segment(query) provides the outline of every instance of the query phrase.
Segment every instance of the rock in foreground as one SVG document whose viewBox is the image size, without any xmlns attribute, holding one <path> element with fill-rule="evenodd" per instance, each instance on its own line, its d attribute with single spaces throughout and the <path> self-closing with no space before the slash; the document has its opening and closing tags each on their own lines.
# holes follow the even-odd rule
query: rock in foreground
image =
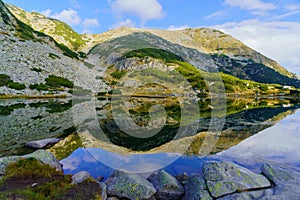
<svg viewBox="0 0 300 200">
<path fill-rule="evenodd" d="M 204 179 L 201 175 L 192 175 L 187 181 L 187 182 L 185 185 L 185 194 L 183 198 L 183 200 L 200 200 L 198 199 L 205 200 L 211 200 L 213 199 L 210 195 Z"/>
<path fill-rule="evenodd" d="M 152 184 L 150 183 L 145 179 L 136 174 L 127 173 L 119 171 L 114 171 L 112 175 L 106 180 L 108 197 L 109 196 L 115 196 L 119 198 L 137 199 L 142 200 L 150 199 L 156 192 L 156 191 Z"/>
<path fill-rule="evenodd" d="M 280 199 L 299 200 L 300 198 L 300 186 L 299 188 L 300 182 L 300 173 L 292 170 L 285 169 L 278 167 L 272 166 L 268 164 L 264 164 L 262 168 L 262 171 L 265 176 L 275 184 L 274 193 L 272 199 Z"/>
<path fill-rule="evenodd" d="M 203 172 L 207 183 L 207 186 L 211 194 L 216 198 L 229 194 L 236 192 L 243 191 L 251 189 L 261 189 L 266 188 L 271 186 L 271 183 L 262 175 L 253 173 L 253 172 L 247 169 L 230 162 L 211 161 L 204 164 Z"/>
<path fill-rule="evenodd" d="M 33 158 L 37 159 L 39 161 L 44 164 L 47 164 L 59 171 L 62 171 L 62 164 L 57 160 L 53 154 L 47 151 L 43 150 L 38 150 L 34 152 L 33 153 L 22 156 L 14 156 L 4 157 L 0 158 L 0 176 L 5 174 L 6 167 L 10 164 L 16 162 L 20 160 L 20 159 Z"/>
<path fill-rule="evenodd" d="M 163 170 L 158 173 L 159 174 L 154 174 L 149 177 L 148 179 L 153 185 L 157 191 L 156 195 L 155 196 L 157 200 L 180 200 L 184 192 L 184 189 L 177 179 L 176 179 L 172 176 Z"/>
</svg>

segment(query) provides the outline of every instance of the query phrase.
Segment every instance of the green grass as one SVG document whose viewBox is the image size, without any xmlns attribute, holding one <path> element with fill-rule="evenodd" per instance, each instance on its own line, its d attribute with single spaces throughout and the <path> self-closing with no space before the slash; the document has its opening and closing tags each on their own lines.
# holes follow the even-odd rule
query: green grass
<svg viewBox="0 0 300 200">
<path fill-rule="evenodd" d="M 55 88 L 63 86 L 63 87 L 72 88 L 74 87 L 74 83 L 70 81 L 65 78 L 59 77 L 54 75 L 50 75 L 49 77 L 45 79 L 46 83 L 46 85 L 51 86 L 49 87 L 53 87 Z"/>
<path fill-rule="evenodd" d="M 9 88 L 17 90 L 22 90 L 26 88 L 27 87 L 23 84 L 16 82 L 15 82 L 12 80 L 11 80 L 10 76 L 9 76 L 5 74 L 0 74 L 0 87 L 3 86 L 9 87 Z"/>
<path fill-rule="evenodd" d="M 157 59 L 163 60 L 166 62 L 179 61 L 183 61 L 185 60 L 181 57 L 166 50 L 153 48 L 142 48 L 144 49 L 139 49 L 128 52 L 123 55 L 127 58 L 137 57 L 141 58 L 148 57 L 151 57 Z"/>
<path fill-rule="evenodd" d="M 125 70 L 117 70 L 112 73 L 111 74 L 112 77 L 116 79 L 120 79 L 128 72 Z"/>
<path fill-rule="evenodd" d="M 89 179 L 78 185 L 71 185 L 72 180 L 71 175 L 63 175 L 63 172 L 56 171 L 56 170 L 48 165 L 42 164 L 37 160 L 33 158 L 27 159 L 22 159 L 15 163 L 10 164 L 6 169 L 6 173 L 4 177 L 0 183 L 0 199 L 33 199 L 37 200 L 52 199 L 100 199 L 101 190 L 98 185 L 93 179 Z M 35 183 L 37 185 L 34 187 L 30 186 Z"/>
<path fill-rule="evenodd" d="M 39 73 L 42 72 L 42 69 L 38 68 L 31 68 L 31 71 L 34 71 Z"/>
<path fill-rule="evenodd" d="M 52 19 L 56 26 L 53 34 L 58 36 L 62 36 L 66 42 L 67 40 L 71 45 L 72 49 L 73 49 L 76 51 L 82 46 L 86 44 L 79 34 L 75 32 L 72 28 L 63 22 L 53 19 Z M 80 57 L 84 56 L 83 51 L 81 54 L 80 52 Z"/>
<path fill-rule="evenodd" d="M 29 88 L 33 90 L 33 89 L 37 89 L 39 91 L 43 91 L 41 90 L 46 91 L 49 89 L 49 86 L 48 86 L 44 84 L 40 83 L 41 84 L 34 84 L 29 86 Z"/>
</svg>

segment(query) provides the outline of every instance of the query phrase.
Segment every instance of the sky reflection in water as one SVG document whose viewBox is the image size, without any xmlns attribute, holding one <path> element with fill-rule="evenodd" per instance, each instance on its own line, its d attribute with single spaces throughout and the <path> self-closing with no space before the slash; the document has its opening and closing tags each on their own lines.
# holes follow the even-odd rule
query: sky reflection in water
<svg viewBox="0 0 300 200">
<path fill-rule="evenodd" d="M 166 166 L 167 159 L 173 156 L 178 157 L 178 155 L 166 154 L 167 153 L 134 155 L 126 156 L 108 152 L 102 149 L 88 149 L 80 148 L 73 152 L 69 157 L 62 160 L 61 161 L 64 166 L 65 173 L 72 174 L 84 170 L 89 171 L 94 177 L 103 176 L 106 178 L 112 173 L 113 169 L 98 160 L 102 160 L 105 164 L 105 159 L 112 163 L 120 169 L 125 168 L 138 171 L 147 171 L 147 169 L 162 168 L 174 175 L 185 172 L 190 173 L 200 173 L 204 161 L 214 159 L 229 160 L 238 163 L 254 170 L 258 171 L 263 162 L 274 163 L 300 169 L 300 150 L 299 146 L 300 142 L 300 109 L 294 114 L 290 115 L 278 123 L 274 126 L 264 130 L 248 138 L 237 145 L 215 155 L 203 158 L 200 158 L 196 156 L 182 156 L 170 165 Z M 116 159 L 114 161 L 110 160 L 114 158 Z"/>
</svg>

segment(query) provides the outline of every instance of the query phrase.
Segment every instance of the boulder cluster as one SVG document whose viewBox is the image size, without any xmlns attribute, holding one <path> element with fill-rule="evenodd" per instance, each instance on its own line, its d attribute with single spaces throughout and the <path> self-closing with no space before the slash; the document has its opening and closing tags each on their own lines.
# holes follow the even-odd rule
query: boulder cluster
<svg viewBox="0 0 300 200">
<path fill-rule="evenodd" d="M 239 199 L 284 199 L 288 197 L 288 199 L 300 199 L 300 193 L 299 187 L 300 183 L 300 173 L 291 169 L 286 169 L 281 167 L 264 164 L 261 169 L 261 173 L 255 173 L 245 168 L 234 163 L 221 161 L 206 161 L 203 166 L 202 173 L 188 175 L 184 173 L 176 176 L 175 177 L 163 170 L 156 172 L 145 178 L 145 175 L 143 175 L 121 171 L 114 171 L 107 180 L 103 180 L 103 178 L 95 179 L 102 191 L 102 199 L 117 200 L 117 199 L 148 200 L 167 200 L 220 199 L 224 200 Z M 33 153 L 23 156 L 13 156 L 0 158 L 0 176 L 5 174 L 5 169 L 10 163 L 15 162 L 21 159 L 31 158 L 35 158 L 42 163 L 47 164 L 58 170 L 62 170 L 62 166 L 52 154 L 44 150 L 38 150 Z M 79 184 L 84 181 L 92 178 L 89 172 L 82 171 L 73 175 L 71 184 Z"/>
</svg>

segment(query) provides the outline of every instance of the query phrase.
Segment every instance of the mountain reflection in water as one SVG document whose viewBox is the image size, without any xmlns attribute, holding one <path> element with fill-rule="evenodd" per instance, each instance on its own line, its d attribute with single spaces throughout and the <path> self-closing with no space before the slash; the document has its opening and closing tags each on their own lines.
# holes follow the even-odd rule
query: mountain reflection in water
<svg viewBox="0 0 300 200">
<path fill-rule="evenodd" d="M 299 107 L 298 101 L 283 99 L 226 99 L 226 116 L 217 110 L 221 108 L 211 107 L 211 100 L 199 101 L 200 115 L 197 121 L 197 129 L 195 133 L 187 131 L 178 136 L 176 133 L 180 125 L 187 126 L 195 122 L 193 118 L 187 120 L 181 125 L 180 110 L 177 103 L 162 99 L 162 104 L 166 109 L 167 118 L 163 121 L 160 117 L 149 118 L 149 110 L 153 104 L 159 101 L 155 99 L 132 99 L 132 105 L 128 113 L 134 122 L 139 126 L 157 126 L 159 133 L 149 138 L 135 138 L 119 129 L 111 113 L 110 99 L 101 99 L 67 100 L 69 99 L 41 100 L 0 100 L 0 140 L 1 144 L 0 151 L 0 156 L 25 154 L 32 150 L 24 148 L 24 144 L 29 141 L 54 137 L 60 137 L 64 140 L 50 149 L 62 162 L 66 173 L 74 173 L 81 170 L 88 170 L 95 176 L 102 175 L 107 176 L 112 172 L 112 167 L 143 172 L 164 168 L 175 174 L 182 172 L 199 172 L 204 159 L 218 159 L 239 160 L 242 164 L 252 166 L 254 163 L 248 163 L 242 158 L 251 157 L 258 162 L 265 160 L 269 161 L 286 163 L 293 166 L 299 166 L 299 151 L 296 147 L 299 142 L 298 136 L 300 113 L 293 114 Z M 225 122 L 218 137 L 211 132 L 210 122 L 212 118 L 211 113 L 214 108 L 214 117 L 225 117 Z M 212 145 L 209 152 L 205 152 L 203 148 L 208 140 Z M 204 157 L 207 153 L 214 156 Z M 161 123 L 166 125 L 161 127 Z"/>
</svg>

